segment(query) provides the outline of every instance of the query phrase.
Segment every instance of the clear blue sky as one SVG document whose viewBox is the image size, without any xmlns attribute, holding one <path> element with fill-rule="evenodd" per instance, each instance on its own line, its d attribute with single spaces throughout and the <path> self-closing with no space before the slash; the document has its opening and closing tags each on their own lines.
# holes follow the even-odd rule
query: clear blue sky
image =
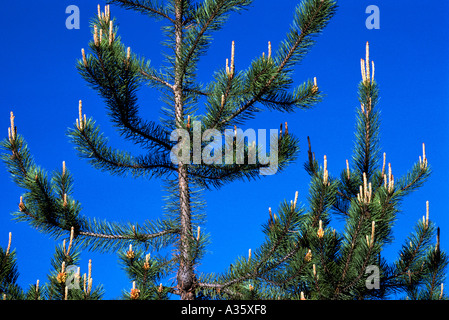
<svg viewBox="0 0 449 320">
<path fill-rule="evenodd" d="M 326 153 L 330 175 L 339 175 L 352 151 L 357 103 L 357 85 L 360 80 L 360 58 L 364 57 L 366 40 L 371 43 L 371 58 L 376 62 L 376 77 L 380 87 L 382 120 L 381 145 L 391 163 L 396 178 L 405 174 L 421 154 L 421 143 L 426 142 L 428 160 L 434 172 L 427 184 L 405 200 L 395 228 L 396 242 L 385 250 L 385 255 L 392 261 L 417 220 L 425 214 L 425 201 L 430 200 L 430 217 L 441 227 L 442 249 L 449 250 L 448 165 L 448 108 L 449 6 L 447 1 L 375 0 L 340 0 L 337 14 L 306 59 L 294 70 L 297 82 L 316 76 L 321 90 L 328 96 L 312 110 L 288 114 L 265 112 L 247 124 L 248 128 L 277 128 L 281 122 L 288 121 L 290 131 L 301 139 L 301 151 L 298 161 L 282 173 L 253 182 L 238 182 L 205 194 L 207 205 L 207 222 L 203 229 L 210 233 L 212 242 L 198 271 L 222 272 L 238 255 L 246 255 L 249 248 L 256 248 L 262 241 L 261 225 L 268 218 L 268 207 L 276 208 L 283 199 L 293 199 L 295 191 L 299 191 L 299 200 L 306 204 L 308 176 L 302 167 L 307 157 L 307 136 L 311 137 L 314 150 L 319 161 Z M 96 13 L 96 2 L 89 0 L 53 0 L 49 1 L 9 1 L 2 3 L 0 14 L 0 60 L 2 64 L 0 82 L 0 130 L 6 138 L 10 111 L 14 112 L 19 133 L 25 136 L 37 163 L 49 171 L 60 168 L 63 159 L 75 178 L 75 196 L 82 203 L 84 215 L 115 221 L 142 221 L 160 217 L 163 193 L 160 180 L 147 181 L 116 177 L 95 170 L 77 156 L 64 133 L 76 120 L 78 100 L 83 99 L 84 113 L 95 118 L 115 146 L 130 148 L 129 144 L 121 141 L 111 127 L 105 113 L 105 108 L 97 94 L 87 86 L 75 69 L 75 60 L 81 57 L 80 48 L 86 48 L 91 36 L 87 21 Z M 222 32 L 216 34 L 208 55 L 201 62 L 200 78 L 204 82 L 210 80 L 214 71 L 222 67 L 229 56 L 231 40 L 236 41 L 236 69 L 245 69 L 252 59 L 267 50 L 267 42 L 271 41 L 275 50 L 285 34 L 292 19 L 292 12 L 299 0 L 257 0 L 249 12 L 233 16 Z M 0 168 L 0 245 L 6 247 L 9 231 L 13 234 L 13 246 L 17 251 L 20 275 L 19 284 L 26 288 L 37 279 L 45 283 L 56 242 L 25 224 L 11 221 L 11 212 L 16 210 L 22 190 L 14 186 L 2 162 Z M 112 6 L 112 15 L 118 18 L 122 39 L 133 51 L 146 57 L 156 66 L 160 63 L 161 24 L 141 15 Z M 82 255 L 81 272 L 86 272 L 88 260 L 92 258 L 94 283 L 104 283 L 107 298 L 118 297 L 123 289 L 129 290 L 131 285 L 114 254 L 101 254 L 85 251 Z M 161 104 L 155 91 L 140 91 L 144 115 L 149 118 L 158 117 Z M 73 4 L 79 7 L 81 15 L 81 27 L 78 31 L 65 29 L 66 7 Z M 380 30 L 368 30 L 365 26 L 366 6 L 376 4 L 380 10 Z"/>
</svg>

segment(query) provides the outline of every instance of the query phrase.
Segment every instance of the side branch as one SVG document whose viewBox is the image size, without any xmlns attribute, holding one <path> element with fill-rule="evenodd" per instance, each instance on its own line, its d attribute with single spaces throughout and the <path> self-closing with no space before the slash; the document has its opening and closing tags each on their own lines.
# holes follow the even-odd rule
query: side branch
<svg viewBox="0 0 449 320">
<path fill-rule="evenodd" d="M 174 23 L 174 19 L 167 14 L 168 13 L 163 12 L 162 8 L 155 8 L 154 6 L 150 6 L 148 2 L 143 3 L 137 0 L 111 0 L 111 3 L 117 3 L 121 6 L 127 9 L 133 9 L 139 11 L 143 13 L 149 13 L 157 17 L 168 19 L 170 22 Z"/>
<path fill-rule="evenodd" d="M 69 130 L 69 135 L 72 139 L 80 156 L 89 160 L 91 164 L 103 170 L 108 170 L 117 174 L 124 174 L 130 172 L 135 176 L 140 176 L 158 174 L 169 171 L 177 170 L 168 158 L 166 151 L 155 155 L 150 154 L 145 157 L 135 157 L 126 152 L 115 150 L 107 146 L 107 142 L 92 119 L 83 120 L 79 119 L 80 125 L 75 129 Z"/>
<path fill-rule="evenodd" d="M 289 64 L 291 59 L 293 58 L 296 52 L 303 42 L 305 42 L 304 46 L 308 46 L 312 40 L 308 39 L 313 33 L 312 25 L 317 22 L 318 16 L 323 4 L 321 3 L 316 9 L 313 13 L 309 20 L 305 25 L 298 36 L 296 33 L 296 39 L 290 48 L 288 52 L 280 63 L 274 73 L 262 87 L 256 92 L 254 96 L 241 106 L 235 112 L 225 119 L 220 122 L 221 125 L 224 125 L 233 119 L 237 117 L 246 111 L 251 109 L 253 105 L 257 102 L 261 101 L 265 94 L 269 93 L 270 90 L 275 83 L 276 80 L 282 76 Z"/>
<path fill-rule="evenodd" d="M 78 234 L 79 235 L 87 237 L 99 238 L 103 239 L 118 240 L 136 240 L 134 236 L 129 235 L 111 234 L 97 233 L 86 231 L 79 231 Z M 167 230 L 151 234 L 144 234 L 140 235 L 139 240 L 142 241 L 148 240 L 177 232 L 178 231 L 174 229 L 172 230 Z"/>
<path fill-rule="evenodd" d="M 161 78 L 154 75 L 152 75 L 147 72 L 143 70 L 140 70 L 141 75 L 145 77 L 163 85 L 167 87 L 173 91 L 174 91 L 174 85 L 169 83 L 169 82 L 162 79 Z"/>
</svg>

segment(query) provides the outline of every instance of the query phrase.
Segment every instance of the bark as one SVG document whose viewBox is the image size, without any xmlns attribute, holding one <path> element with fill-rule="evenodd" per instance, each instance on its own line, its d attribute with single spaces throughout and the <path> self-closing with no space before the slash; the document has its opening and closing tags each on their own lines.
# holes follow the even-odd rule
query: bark
<svg viewBox="0 0 449 320">
<path fill-rule="evenodd" d="M 177 274 L 177 283 L 180 294 L 182 300 L 193 300 L 195 297 L 195 276 L 192 259 L 190 254 L 191 250 L 190 240 L 192 233 L 189 185 L 186 164 L 180 162 L 178 165 L 178 182 L 180 202 L 180 219 L 181 225 L 179 239 L 179 268 Z M 174 95 L 175 107 L 176 127 L 181 128 L 184 121 L 183 108 L 183 78 L 181 64 L 181 51 L 183 36 L 183 23 L 182 0 L 178 0 L 175 4 L 175 34 L 176 50 L 175 72 Z"/>
</svg>

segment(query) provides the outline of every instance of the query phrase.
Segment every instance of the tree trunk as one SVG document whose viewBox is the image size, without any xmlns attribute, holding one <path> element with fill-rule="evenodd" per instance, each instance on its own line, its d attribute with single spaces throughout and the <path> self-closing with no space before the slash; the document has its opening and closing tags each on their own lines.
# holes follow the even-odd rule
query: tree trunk
<svg viewBox="0 0 449 320">
<path fill-rule="evenodd" d="M 178 172 L 178 180 L 180 196 L 180 215 L 181 221 L 180 240 L 179 249 L 180 253 L 179 266 L 177 277 L 178 287 L 180 291 L 182 300 L 193 300 L 195 297 L 194 293 L 195 285 L 195 276 L 193 268 L 193 264 L 191 258 L 191 238 L 192 233 L 191 220 L 191 214 L 189 190 L 187 175 L 187 171 L 184 165 L 179 165 Z"/>
<path fill-rule="evenodd" d="M 194 291 L 195 287 L 195 276 L 193 268 L 193 264 L 191 258 L 191 248 L 190 239 L 192 235 L 190 196 L 186 164 L 180 162 L 178 165 L 178 182 L 180 202 L 180 219 L 181 225 L 179 239 L 179 268 L 177 274 L 177 284 L 182 300 L 193 300 L 195 297 Z M 175 74 L 174 95 L 175 107 L 176 127 L 181 128 L 184 121 L 183 108 L 183 77 L 181 69 L 180 60 L 183 32 L 182 28 L 183 12 L 182 0 L 175 1 L 175 33 L 176 49 Z"/>
</svg>

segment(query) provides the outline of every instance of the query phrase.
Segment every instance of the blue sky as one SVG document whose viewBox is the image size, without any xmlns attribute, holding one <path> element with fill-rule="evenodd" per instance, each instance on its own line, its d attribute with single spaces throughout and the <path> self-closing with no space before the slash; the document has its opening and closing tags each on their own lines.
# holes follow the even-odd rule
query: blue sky
<svg viewBox="0 0 449 320">
<path fill-rule="evenodd" d="M 339 10 L 311 52 L 295 70 L 296 83 L 317 76 L 319 88 L 326 94 L 324 101 L 311 110 L 288 114 L 265 112 L 246 124 L 248 128 L 277 128 L 281 122 L 288 121 L 290 131 L 301 139 L 301 151 L 298 161 L 281 174 L 266 177 L 258 181 L 232 183 L 218 190 L 205 193 L 207 204 L 207 222 L 203 228 L 211 235 L 211 244 L 198 272 L 222 272 L 238 255 L 246 255 L 249 248 L 256 248 L 262 241 L 261 225 L 268 217 L 268 207 L 277 208 L 281 201 L 293 199 L 295 191 L 299 191 L 299 200 L 306 205 L 308 177 L 302 166 L 307 157 L 307 136 L 311 137 L 314 151 L 321 164 L 323 155 L 327 155 L 330 175 L 338 175 L 345 166 L 345 159 L 350 159 L 354 139 L 355 109 L 359 107 L 357 100 L 357 85 L 360 80 L 360 59 L 364 57 L 366 40 L 370 42 L 381 98 L 379 106 L 382 115 L 381 144 L 396 177 L 404 175 L 418 159 L 423 141 L 434 173 L 428 182 L 404 201 L 394 232 L 396 242 L 385 249 L 385 256 L 392 261 L 416 222 L 425 214 L 425 201 L 430 201 L 430 217 L 441 229 L 442 249 L 449 249 L 448 229 L 449 225 L 447 193 L 448 169 L 448 108 L 449 6 L 444 0 L 432 2 L 403 0 L 387 1 L 339 0 Z M 86 0 L 54 1 L 9 1 L 4 3 L 0 12 L 0 60 L 2 64 L 0 86 L 0 130 L 6 138 L 10 111 L 14 112 L 19 133 L 25 136 L 37 163 L 49 171 L 60 168 L 63 160 L 75 178 L 75 196 L 82 203 L 84 215 L 115 221 L 142 221 L 160 217 L 163 193 L 161 180 L 122 178 L 99 172 L 80 159 L 65 135 L 67 128 L 73 126 L 77 113 L 78 100 L 82 98 L 85 114 L 94 117 L 115 147 L 132 148 L 129 143 L 121 141 L 106 117 L 105 108 L 97 94 L 87 86 L 75 69 L 75 61 L 81 57 L 80 48 L 86 48 L 90 39 L 89 20 L 96 12 L 96 2 Z M 201 59 L 199 77 L 204 82 L 209 81 L 216 69 L 222 68 L 230 53 L 231 40 L 236 42 L 236 69 L 245 69 L 252 59 L 267 51 L 267 42 L 271 41 L 274 51 L 282 40 L 292 20 L 292 13 L 299 0 L 257 0 L 249 11 L 232 16 L 225 28 L 216 34 L 208 55 Z M 17 249 L 20 276 L 19 284 L 26 288 L 37 280 L 45 281 L 56 242 L 25 224 L 12 221 L 10 213 L 16 210 L 22 190 L 14 185 L 2 163 L 0 167 L 0 245 L 6 247 L 9 231 L 13 234 L 12 247 Z M 161 62 L 161 23 L 135 13 L 111 6 L 112 15 L 118 19 L 122 41 L 136 53 L 143 55 L 157 67 Z M 129 290 L 131 285 L 114 254 L 100 254 L 86 251 L 82 253 L 81 272 L 86 272 L 88 260 L 92 258 L 94 283 L 102 283 L 106 290 L 106 298 L 117 298 L 123 289 Z M 158 118 L 161 105 L 156 91 L 142 90 L 139 94 L 145 118 Z M 79 7 L 81 15 L 80 30 L 69 30 L 65 27 L 66 7 L 73 4 Z M 373 4 L 380 8 L 380 30 L 369 30 L 365 27 L 366 7 Z"/>
</svg>

